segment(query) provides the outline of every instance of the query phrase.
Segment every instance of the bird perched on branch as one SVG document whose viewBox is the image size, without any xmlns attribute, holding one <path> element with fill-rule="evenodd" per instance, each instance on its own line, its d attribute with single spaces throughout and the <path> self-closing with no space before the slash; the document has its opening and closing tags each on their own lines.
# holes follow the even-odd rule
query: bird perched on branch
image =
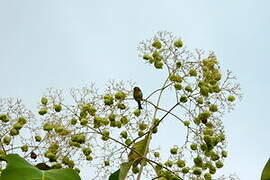
<svg viewBox="0 0 270 180">
<path fill-rule="evenodd" d="M 141 89 L 138 87 L 134 87 L 133 92 L 133 96 L 136 101 L 137 101 L 138 105 L 138 109 L 142 109 L 141 102 L 143 99 L 143 95 Z"/>
</svg>

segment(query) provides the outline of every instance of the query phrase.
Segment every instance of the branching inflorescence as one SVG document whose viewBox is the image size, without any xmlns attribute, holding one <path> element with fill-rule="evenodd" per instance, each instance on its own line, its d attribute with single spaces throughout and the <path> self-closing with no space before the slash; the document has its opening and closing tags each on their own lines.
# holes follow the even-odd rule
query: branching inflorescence
<svg viewBox="0 0 270 180">
<path fill-rule="evenodd" d="M 34 164 L 41 161 L 54 168 L 70 167 L 78 170 L 86 164 L 91 165 L 96 172 L 92 179 L 107 179 L 115 170 L 119 169 L 120 164 L 130 171 L 126 175 L 128 179 L 140 179 L 144 177 L 148 179 L 193 179 L 208 180 L 212 179 L 217 170 L 223 167 L 224 160 L 227 156 L 226 145 L 226 140 L 222 118 L 225 112 L 233 109 L 236 100 L 241 98 L 239 84 L 234 83 L 236 79 L 230 71 L 222 73 L 216 56 L 213 52 L 207 53 L 201 50 L 189 51 L 184 45 L 182 40 L 167 32 L 159 32 L 150 40 L 141 42 L 138 48 L 140 58 L 156 69 L 163 69 L 164 76 L 163 85 L 148 95 L 144 94 L 143 109 L 137 109 L 137 105 L 132 96 L 132 90 L 136 83 L 131 82 L 123 82 L 109 81 L 103 93 L 99 93 L 94 84 L 80 89 L 71 89 L 67 100 L 61 90 L 50 89 L 40 100 L 37 115 L 25 109 L 20 101 L 13 99 L 0 99 L 0 156 L 11 153 L 18 153 Z M 181 137 L 185 143 L 171 147 L 170 155 L 166 161 L 162 161 L 159 152 L 151 146 L 152 137 L 157 133 L 161 123 L 168 119 L 173 119 L 181 124 L 183 132 L 187 132 L 185 137 Z M 161 103 L 164 93 L 170 93 L 172 100 L 166 103 L 166 109 Z M 37 155 L 37 159 L 31 158 L 33 152 Z"/>
</svg>

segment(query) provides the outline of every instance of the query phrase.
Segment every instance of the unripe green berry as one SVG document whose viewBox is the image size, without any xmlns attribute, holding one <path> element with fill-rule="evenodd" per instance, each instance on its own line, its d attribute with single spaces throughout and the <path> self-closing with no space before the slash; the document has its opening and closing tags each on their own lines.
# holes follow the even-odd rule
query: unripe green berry
<svg viewBox="0 0 270 180">
<path fill-rule="evenodd" d="M 219 157 L 216 153 L 212 152 L 211 155 L 211 160 L 214 161 L 219 160 Z"/>
<path fill-rule="evenodd" d="M 10 121 L 9 117 L 5 114 L 0 114 L 0 120 L 5 123 L 9 122 Z"/>
<path fill-rule="evenodd" d="M 171 148 L 170 151 L 170 153 L 174 155 L 177 154 L 178 149 L 176 148 Z"/>
<path fill-rule="evenodd" d="M 178 40 L 174 41 L 174 46 L 178 48 L 181 48 L 183 46 L 183 42 L 181 40 Z"/>
<path fill-rule="evenodd" d="M 88 124 L 88 118 L 83 118 L 80 120 L 80 124 L 83 126 Z"/>
<path fill-rule="evenodd" d="M 174 74 L 170 75 L 169 79 L 174 82 L 178 82 L 181 83 L 182 82 L 182 78 L 178 75 L 177 74 Z"/>
<path fill-rule="evenodd" d="M 186 167 L 185 166 L 186 164 L 184 160 L 178 160 L 176 163 L 176 165 L 180 168 Z"/>
<path fill-rule="evenodd" d="M 126 105 L 122 103 L 118 103 L 117 106 L 118 108 L 122 110 L 126 109 Z"/>
<path fill-rule="evenodd" d="M 208 135 L 211 136 L 215 133 L 214 132 L 212 128 L 206 128 L 203 132 L 204 135 Z"/>
<path fill-rule="evenodd" d="M 235 101 L 235 97 L 233 96 L 229 96 L 228 95 L 227 100 L 231 102 Z"/>
<path fill-rule="evenodd" d="M 193 159 L 194 164 L 198 167 L 202 167 L 202 158 L 199 156 Z"/>
<path fill-rule="evenodd" d="M 61 169 L 62 167 L 61 163 L 54 163 L 52 166 L 53 169 Z"/>
<path fill-rule="evenodd" d="M 200 94 L 203 96 L 208 96 L 209 90 L 209 88 L 205 86 L 201 86 L 200 89 Z"/>
<path fill-rule="evenodd" d="M 48 132 L 52 130 L 53 129 L 53 125 L 49 124 L 50 123 L 46 123 L 43 125 L 43 129 L 44 131 L 48 131 Z"/>
<path fill-rule="evenodd" d="M 191 150 L 197 150 L 197 144 L 194 144 L 194 143 L 190 145 Z"/>
<path fill-rule="evenodd" d="M 204 98 L 200 97 L 195 101 L 199 104 L 203 104 L 203 99 Z"/>
<path fill-rule="evenodd" d="M 23 124 L 16 122 L 17 123 L 13 124 L 13 128 L 19 130 L 23 127 Z"/>
<path fill-rule="evenodd" d="M 43 105 L 47 105 L 48 101 L 49 100 L 45 97 L 43 97 L 41 98 L 41 102 Z"/>
<path fill-rule="evenodd" d="M 205 180 L 212 180 L 212 177 L 210 173 L 205 173 L 204 176 Z"/>
<path fill-rule="evenodd" d="M 212 167 L 209 167 L 209 173 L 211 174 L 215 174 L 216 172 L 216 168 L 214 166 L 210 166 Z"/>
<path fill-rule="evenodd" d="M 156 49 L 160 49 L 162 46 L 161 42 L 159 41 L 154 41 L 152 44 L 152 46 L 156 48 Z"/>
<path fill-rule="evenodd" d="M 47 112 L 47 108 L 41 108 L 39 111 L 40 116 L 41 115 L 45 115 Z"/>
</svg>

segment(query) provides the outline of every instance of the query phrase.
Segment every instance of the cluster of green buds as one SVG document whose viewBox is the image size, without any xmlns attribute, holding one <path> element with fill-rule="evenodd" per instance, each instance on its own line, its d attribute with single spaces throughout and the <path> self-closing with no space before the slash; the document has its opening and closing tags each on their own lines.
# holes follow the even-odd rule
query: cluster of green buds
<svg viewBox="0 0 270 180">
<path fill-rule="evenodd" d="M 86 160 L 90 161 L 94 158 L 91 156 L 92 151 L 91 148 L 87 147 L 83 148 L 82 147 L 82 151 L 86 159 Z"/>
<path fill-rule="evenodd" d="M 66 157 L 63 157 L 62 160 L 62 164 L 63 164 L 69 167 L 69 168 L 73 168 L 75 165 L 74 160 L 73 162 L 70 158 Z"/>
<path fill-rule="evenodd" d="M 43 115 L 47 114 L 48 110 L 47 106 L 48 102 L 48 99 L 46 97 L 42 97 L 40 101 L 42 106 L 39 111 L 38 113 L 41 115 Z"/>
<path fill-rule="evenodd" d="M 19 132 L 26 123 L 28 121 L 23 117 L 19 117 L 17 121 L 12 125 L 12 129 L 11 127 L 9 134 L 12 136 L 15 136 L 19 134 Z"/>
<path fill-rule="evenodd" d="M 49 146 L 48 151 L 47 150 L 44 154 L 45 157 L 49 159 L 50 162 L 56 162 L 57 160 L 57 153 L 59 150 L 59 145 L 57 143 L 53 143 Z"/>
<path fill-rule="evenodd" d="M 127 95 L 125 95 L 127 94 L 121 91 L 117 92 L 115 95 L 115 99 L 118 101 L 117 106 L 120 110 L 122 110 L 126 109 L 126 106 L 123 102 L 126 98 Z"/>
<path fill-rule="evenodd" d="M 113 96 L 109 95 L 110 94 L 106 94 L 106 96 L 105 94 L 103 98 L 104 104 L 108 106 L 113 105 L 114 101 L 114 100 Z"/>
<path fill-rule="evenodd" d="M 4 123 L 6 123 L 10 121 L 10 119 L 7 114 L 0 114 L 0 121 Z"/>
<path fill-rule="evenodd" d="M 80 148 L 81 144 L 84 144 L 86 140 L 86 136 L 82 134 L 76 134 L 71 136 L 71 141 L 69 143 L 70 146 L 74 146 L 75 147 Z"/>
</svg>

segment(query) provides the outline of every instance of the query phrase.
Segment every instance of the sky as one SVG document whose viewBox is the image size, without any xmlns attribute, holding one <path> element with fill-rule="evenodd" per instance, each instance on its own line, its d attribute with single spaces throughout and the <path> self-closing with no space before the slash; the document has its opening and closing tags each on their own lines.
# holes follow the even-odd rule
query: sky
<svg viewBox="0 0 270 180">
<path fill-rule="evenodd" d="M 224 0 L 220 1 L 212 0 L 170 0 L 166 1 L 156 0 L 138 0 L 134 1 L 118 0 L 111 1 L 99 0 L 44 0 L 0 0 L 0 97 L 14 97 L 22 99 L 28 107 L 35 107 L 45 90 L 50 87 L 63 88 L 81 87 L 94 81 L 101 90 L 108 79 L 123 80 L 132 80 L 138 83 L 146 93 L 157 87 L 158 78 L 162 78 L 162 74 L 146 64 L 138 58 L 137 45 L 142 40 L 149 39 L 158 31 L 166 30 L 180 36 L 188 48 L 192 49 L 199 48 L 215 51 L 223 68 L 232 70 L 237 76 L 240 83 L 244 97 L 242 101 L 238 103 L 235 110 L 223 118 L 228 139 L 229 158 L 225 162 L 224 174 L 235 173 L 243 180 L 252 180 L 259 179 L 262 170 L 270 155 L 269 129 L 270 125 L 268 112 L 270 99 L 268 92 L 270 92 L 269 77 L 269 58 L 270 46 L 266 43 L 270 42 L 270 2 L 266 0 Z"/>
</svg>

